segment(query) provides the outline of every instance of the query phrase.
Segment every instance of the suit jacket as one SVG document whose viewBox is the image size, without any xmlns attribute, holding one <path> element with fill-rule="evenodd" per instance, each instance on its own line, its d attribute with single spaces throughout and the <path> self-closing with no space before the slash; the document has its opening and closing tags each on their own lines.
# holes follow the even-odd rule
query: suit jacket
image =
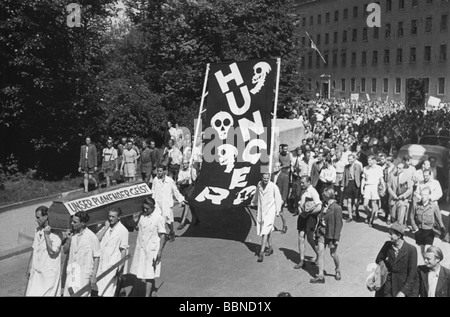
<svg viewBox="0 0 450 317">
<path fill-rule="evenodd" d="M 318 162 L 314 162 L 312 165 L 311 170 L 311 183 L 315 188 L 319 180 L 320 173 L 323 168 L 324 165 L 322 161 L 321 166 L 316 163 Z"/>
<path fill-rule="evenodd" d="M 428 297 L 428 292 L 429 288 L 428 281 L 428 274 L 430 269 L 424 265 L 418 267 L 416 278 L 415 277 L 416 296 L 424 297 Z M 439 275 L 435 293 L 435 297 L 450 297 L 450 270 L 446 268 L 441 265 L 441 269 Z"/>
<path fill-rule="evenodd" d="M 354 176 L 355 182 L 358 188 L 360 188 L 361 182 L 361 177 L 363 169 L 362 164 L 361 164 L 356 161 L 354 163 L 355 166 L 354 171 Z M 351 165 L 349 164 L 345 166 L 344 173 L 344 188 L 348 186 L 350 175 L 350 169 Z"/>
<path fill-rule="evenodd" d="M 88 168 L 92 168 L 97 167 L 97 150 L 95 146 L 96 145 L 90 144 L 92 145 L 89 145 L 87 161 L 87 166 Z M 84 167 L 86 163 L 86 152 L 87 146 L 82 144 L 80 152 L 80 156 L 79 167 Z"/>
<path fill-rule="evenodd" d="M 417 272 L 417 248 L 404 241 L 402 246 L 399 251 L 397 257 L 395 257 L 395 253 L 392 247 L 392 241 L 387 241 L 383 246 L 378 255 L 375 262 L 378 264 L 383 260 L 388 270 L 388 276 L 385 283 L 375 294 L 376 297 L 395 297 L 400 290 L 408 297 L 413 297 L 415 293 L 414 282 Z"/>
</svg>

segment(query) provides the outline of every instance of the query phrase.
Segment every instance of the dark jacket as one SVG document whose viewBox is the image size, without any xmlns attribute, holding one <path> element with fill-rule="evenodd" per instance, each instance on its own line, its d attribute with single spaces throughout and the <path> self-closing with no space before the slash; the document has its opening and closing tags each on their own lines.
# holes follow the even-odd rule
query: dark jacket
<svg viewBox="0 0 450 317">
<path fill-rule="evenodd" d="M 388 276 L 384 285 L 375 294 L 376 297 L 394 297 L 401 291 L 408 297 L 414 296 L 414 280 L 417 273 L 417 251 L 415 247 L 404 241 L 403 244 L 396 258 L 391 241 L 387 241 L 381 249 L 375 261 L 377 264 L 384 261 L 388 271 Z"/>
<path fill-rule="evenodd" d="M 417 273 L 415 279 L 416 291 L 416 295 L 423 297 L 428 297 L 428 274 L 430 269 L 424 265 L 418 267 Z M 450 297 L 450 270 L 446 268 L 441 265 L 441 269 L 439 274 L 438 281 L 435 293 L 435 297 Z"/>
<path fill-rule="evenodd" d="M 318 162 L 314 162 L 312 165 L 311 170 L 311 184 L 315 187 L 316 187 L 319 180 L 320 173 L 322 169 L 324 166 L 323 161 L 319 166 Z"/>
<path fill-rule="evenodd" d="M 324 222 L 325 226 L 323 234 L 326 239 L 340 240 L 341 231 L 343 226 L 343 216 L 341 207 L 334 201 L 329 207 L 325 214 L 323 211 L 319 216 L 319 222 Z"/>
<path fill-rule="evenodd" d="M 95 146 L 96 145 L 90 144 L 88 149 L 87 166 L 88 168 L 92 168 L 97 167 L 97 150 Z M 79 167 L 84 168 L 86 163 L 86 157 L 85 159 L 87 145 L 82 145 L 81 148 L 80 152 L 80 156 Z"/>
</svg>

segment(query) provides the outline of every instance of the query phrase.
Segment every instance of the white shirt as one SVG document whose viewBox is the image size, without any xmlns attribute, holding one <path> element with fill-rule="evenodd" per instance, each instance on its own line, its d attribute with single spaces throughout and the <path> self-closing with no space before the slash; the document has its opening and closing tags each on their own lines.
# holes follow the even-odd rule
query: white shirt
<svg viewBox="0 0 450 317">
<path fill-rule="evenodd" d="M 110 147 L 112 148 L 104 148 L 103 151 L 102 155 L 103 159 L 105 162 L 109 161 L 113 161 L 117 159 L 118 156 L 117 151 L 114 147 Z"/>
<path fill-rule="evenodd" d="M 378 185 L 379 181 L 383 178 L 383 170 L 381 166 L 377 165 L 376 164 L 373 168 L 369 166 L 368 166 L 364 168 L 363 177 L 365 180 L 365 185 Z"/>
<path fill-rule="evenodd" d="M 179 173 L 178 174 L 178 181 L 186 179 L 188 179 L 188 184 L 192 184 L 193 177 L 195 182 L 196 176 L 196 170 L 194 169 L 189 168 L 186 170 L 180 169 Z"/>
<path fill-rule="evenodd" d="M 178 190 L 175 183 L 172 178 L 166 176 L 162 179 L 158 178 L 158 177 L 154 179 L 152 188 L 153 192 L 153 197 L 158 205 L 164 210 L 167 207 L 172 208 L 174 203 L 173 196 L 174 194 L 176 198 L 180 203 L 185 200 L 183 196 Z"/>
<path fill-rule="evenodd" d="M 320 173 L 320 175 L 319 177 L 322 182 L 327 183 L 335 183 L 336 179 L 336 169 L 331 165 L 329 165 L 328 168 L 323 168 Z"/>
<path fill-rule="evenodd" d="M 428 297 L 435 297 L 435 294 L 437 286 L 439 275 L 441 269 L 439 266 L 439 270 L 437 272 L 431 271 L 428 274 L 428 287 L 429 285 L 428 292 Z"/>
</svg>

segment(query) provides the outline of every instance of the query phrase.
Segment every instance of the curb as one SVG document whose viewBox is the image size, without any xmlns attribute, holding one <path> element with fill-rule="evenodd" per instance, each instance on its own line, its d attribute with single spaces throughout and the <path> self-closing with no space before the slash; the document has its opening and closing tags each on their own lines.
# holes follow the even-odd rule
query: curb
<svg viewBox="0 0 450 317">
<path fill-rule="evenodd" d="M 82 187 L 81 189 L 77 189 L 59 194 L 50 195 L 50 196 L 41 197 L 30 200 L 25 201 L 12 204 L 3 206 L 0 207 L 0 213 L 6 212 L 12 210 L 40 203 L 45 201 L 52 200 L 65 197 L 70 196 L 76 193 L 83 191 Z"/>
</svg>

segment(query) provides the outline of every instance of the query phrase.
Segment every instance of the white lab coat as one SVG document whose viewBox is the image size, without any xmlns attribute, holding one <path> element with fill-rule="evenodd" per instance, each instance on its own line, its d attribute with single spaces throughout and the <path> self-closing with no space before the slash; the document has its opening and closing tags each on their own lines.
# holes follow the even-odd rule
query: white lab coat
<svg viewBox="0 0 450 317">
<path fill-rule="evenodd" d="M 59 295 L 60 291 L 61 258 L 60 250 L 61 246 L 61 240 L 59 236 L 53 233 L 50 233 L 50 239 L 52 243 L 52 250 L 57 253 L 54 255 L 50 255 L 47 248 L 43 229 L 37 229 L 35 233 L 34 239 L 32 247 L 33 249 L 30 277 L 27 288 L 26 296 L 55 296 Z"/>
<path fill-rule="evenodd" d="M 156 267 L 153 266 L 153 261 L 156 260 L 160 245 L 160 240 L 159 233 L 166 233 L 164 218 L 156 208 L 153 213 L 148 216 L 141 216 L 138 225 L 138 236 L 130 270 L 130 273 L 136 275 L 137 278 L 142 279 L 153 279 L 160 276 L 161 262 L 156 265 Z"/>
<path fill-rule="evenodd" d="M 174 195 L 180 204 L 185 198 L 179 191 L 175 183 L 171 177 L 165 176 L 164 181 L 158 178 L 154 179 L 152 187 L 153 193 L 153 197 L 156 203 L 159 207 L 162 215 L 165 219 L 166 223 L 174 223 L 173 210 L 174 202 L 173 197 Z"/>
<path fill-rule="evenodd" d="M 128 230 L 123 225 L 120 221 L 113 227 L 107 230 L 100 243 L 100 258 L 98 274 L 99 275 L 107 270 L 115 264 L 122 258 L 121 254 L 121 250 L 126 250 L 129 246 L 128 242 L 129 234 Z M 117 286 L 117 280 L 116 275 L 117 269 L 115 269 L 102 279 L 97 282 L 99 296 L 108 297 L 113 297 Z"/>
<path fill-rule="evenodd" d="M 94 266 L 94 257 L 100 257 L 100 245 L 97 237 L 90 229 L 86 228 L 82 234 L 79 233 L 72 236 L 71 246 L 70 247 L 68 264 L 67 269 L 67 276 L 65 285 L 64 296 L 70 296 L 68 289 L 72 287 L 74 292 L 76 292 L 83 287 L 87 285 L 90 281 Z M 89 296 L 88 291 L 82 295 L 85 296 Z"/>
<path fill-rule="evenodd" d="M 270 181 L 264 189 L 262 186 L 261 180 L 258 184 L 255 194 L 252 201 L 252 205 L 258 205 L 257 214 L 257 233 L 259 236 L 266 235 L 270 233 L 274 230 L 274 224 L 275 218 L 280 212 L 283 201 L 278 187 L 274 183 Z"/>
</svg>

